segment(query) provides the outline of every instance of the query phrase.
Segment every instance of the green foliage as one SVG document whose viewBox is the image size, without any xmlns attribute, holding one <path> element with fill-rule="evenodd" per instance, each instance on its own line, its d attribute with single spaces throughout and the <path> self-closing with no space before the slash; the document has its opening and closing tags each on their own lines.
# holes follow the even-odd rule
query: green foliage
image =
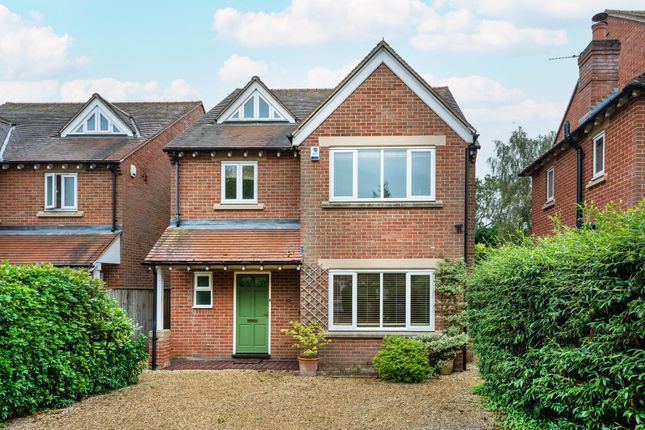
<svg viewBox="0 0 645 430">
<path fill-rule="evenodd" d="M 437 299 L 438 307 L 442 308 L 443 322 L 443 332 L 450 336 L 455 336 L 463 332 L 464 323 L 464 311 L 465 307 L 464 298 L 464 293 L 467 280 L 467 267 L 463 260 L 445 260 L 441 264 L 435 274 L 435 287 L 437 294 Z"/>
<path fill-rule="evenodd" d="M 317 357 L 320 348 L 329 344 L 331 340 L 327 339 L 325 335 L 325 330 L 320 324 L 315 321 L 305 324 L 295 321 L 289 321 L 293 328 L 291 329 L 281 329 L 281 333 L 292 337 L 297 341 L 291 346 L 303 350 L 302 357 Z"/>
<path fill-rule="evenodd" d="M 588 210 L 586 219 L 595 221 L 595 228 L 565 229 L 550 238 L 502 247 L 476 266 L 469 285 L 469 331 L 480 359 L 479 369 L 486 382 L 481 389 L 489 407 L 502 412 L 502 424 L 508 428 L 555 429 L 600 429 L 645 427 L 645 237 L 645 199 L 637 207 L 624 213 L 610 207 L 603 213 Z"/>
<path fill-rule="evenodd" d="M 427 334 L 416 336 L 414 339 L 419 341 L 424 344 L 428 352 L 430 365 L 434 370 L 443 367 L 455 358 L 458 352 L 467 346 L 468 340 L 468 335 L 464 333 L 455 336 L 451 336 L 444 334 Z"/>
<path fill-rule="evenodd" d="M 50 265 L 16 266 L 0 263 L 0 421 L 13 417 L 31 414 L 41 409 L 62 407 L 90 394 L 105 392 L 137 382 L 145 358 L 145 336 L 134 340 L 132 323 L 116 302 L 108 297 L 100 281 L 93 279 L 86 271 L 56 268 Z"/>
<path fill-rule="evenodd" d="M 374 367 L 383 379 L 394 382 L 414 383 L 418 383 L 422 382 L 433 374 L 433 369 L 429 367 L 428 353 L 425 347 L 420 341 L 409 338 L 397 336 L 386 336 L 382 342 L 381 349 L 373 358 L 372 363 Z"/>
</svg>

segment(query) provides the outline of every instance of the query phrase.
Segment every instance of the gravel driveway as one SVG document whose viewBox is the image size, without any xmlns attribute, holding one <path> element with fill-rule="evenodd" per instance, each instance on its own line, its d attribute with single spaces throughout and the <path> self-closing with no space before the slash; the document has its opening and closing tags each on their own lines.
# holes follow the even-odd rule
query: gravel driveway
<svg viewBox="0 0 645 430">
<path fill-rule="evenodd" d="M 471 393 L 471 387 L 479 381 L 476 370 L 471 370 L 431 380 L 423 384 L 406 385 L 389 383 L 373 378 L 363 378 L 320 376 L 312 379 L 299 377 L 294 372 L 262 372 L 242 370 L 204 371 L 161 371 L 144 373 L 139 384 L 108 394 L 88 398 L 70 407 L 8 422 L 8 429 L 207 429 L 222 428 L 245 429 L 347 429 L 351 428 L 390 429 L 493 429 L 491 416 L 479 407 L 479 398 Z"/>
</svg>

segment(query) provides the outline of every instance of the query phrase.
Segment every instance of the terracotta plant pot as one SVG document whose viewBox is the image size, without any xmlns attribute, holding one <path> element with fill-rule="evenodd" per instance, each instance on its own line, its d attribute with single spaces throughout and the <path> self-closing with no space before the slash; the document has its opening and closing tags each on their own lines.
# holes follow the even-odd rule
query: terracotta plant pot
<svg viewBox="0 0 645 430">
<path fill-rule="evenodd" d="M 446 365 L 440 368 L 440 374 L 443 375 L 449 375 L 453 373 L 454 360 L 450 360 Z"/>
<path fill-rule="evenodd" d="M 316 357 L 298 357 L 299 363 L 299 371 L 301 376 L 312 377 L 316 376 L 317 371 L 320 358 Z"/>
</svg>

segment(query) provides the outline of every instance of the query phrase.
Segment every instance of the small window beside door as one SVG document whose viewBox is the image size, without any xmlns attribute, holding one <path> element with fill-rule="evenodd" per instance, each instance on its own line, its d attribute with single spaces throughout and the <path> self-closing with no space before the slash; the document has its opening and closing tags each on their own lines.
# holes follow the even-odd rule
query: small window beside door
<svg viewBox="0 0 645 430">
<path fill-rule="evenodd" d="M 221 202 L 224 204 L 257 204 L 257 162 L 222 162 L 221 167 Z"/>
<path fill-rule="evenodd" d="M 194 301 L 193 308 L 212 308 L 213 304 L 213 297 L 212 278 L 212 273 L 208 272 L 196 272 L 194 275 Z"/>
<path fill-rule="evenodd" d="M 45 173 L 45 210 L 56 210 L 73 211 L 77 210 L 77 175 L 74 173 Z"/>
<path fill-rule="evenodd" d="M 547 170 L 546 179 L 546 202 L 549 203 L 554 201 L 554 169 L 553 167 Z"/>
<path fill-rule="evenodd" d="M 593 174 L 592 179 L 595 179 L 604 175 L 605 173 L 605 131 L 599 134 L 593 138 Z"/>
</svg>

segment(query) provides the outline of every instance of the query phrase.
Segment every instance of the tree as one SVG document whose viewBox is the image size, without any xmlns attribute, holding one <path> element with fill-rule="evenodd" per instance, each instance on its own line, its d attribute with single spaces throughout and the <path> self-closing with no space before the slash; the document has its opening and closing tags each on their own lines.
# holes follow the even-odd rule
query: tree
<svg viewBox="0 0 645 430">
<path fill-rule="evenodd" d="M 531 189 L 530 178 L 518 176 L 519 172 L 549 148 L 555 138 L 555 131 L 530 139 L 523 127 L 519 127 L 510 134 L 509 142 L 495 141 L 495 155 L 487 160 L 492 173 L 486 176 L 483 181 L 478 180 L 476 190 L 477 211 L 476 224 L 479 231 L 480 243 L 495 244 L 491 237 L 496 230 L 498 239 L 507 239 L 519 230 L 525 232 L 530 231 L 531 201 Z"/>
</svg>

